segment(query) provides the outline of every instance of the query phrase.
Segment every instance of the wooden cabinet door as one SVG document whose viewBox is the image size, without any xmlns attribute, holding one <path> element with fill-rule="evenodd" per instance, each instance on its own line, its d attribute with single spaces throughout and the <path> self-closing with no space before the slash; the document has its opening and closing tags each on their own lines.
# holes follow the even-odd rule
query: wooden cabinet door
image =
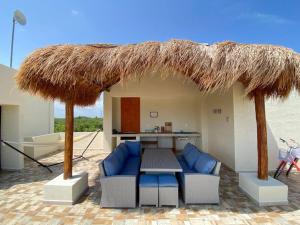
<svg viewBox="0 0 300 225">
<path fill-rule="evenodd" d="M 121 100 L 121 132 L 132 132 L 139 133 L 140 131 L 140 98 L 138 97 L 122 97 Z"/>
</svg>

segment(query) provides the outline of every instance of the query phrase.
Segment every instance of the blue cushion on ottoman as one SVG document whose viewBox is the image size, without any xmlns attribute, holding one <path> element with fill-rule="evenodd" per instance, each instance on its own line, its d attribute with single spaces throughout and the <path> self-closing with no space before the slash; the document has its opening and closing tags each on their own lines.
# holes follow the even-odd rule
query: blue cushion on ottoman
<svg viewBox="0 0 300 225">
<path fill-rule="evenodd" d="M 104 160 L 103 166 L 104 165 L 105 172 L 107 176 L 111 176 L 119 174 L 120 171 L 122 167 L 122 165 L 119 160 L 116 154 L 112 153 Z"/>
<path fill-rule="evenodd" d="M 173 175 L 169 175 L 165 174 L 167 175 L 159 175 L 158 180 L 159 183 L 159 187 L 178 187 L 178 183 L 176 177 Z"/>
<path fill-rule="evenodd" d="M 217 161 L 217 160 L 213 158 L 213 157 L 206 153 L 201 153 L 197 161 L 196 162 L 194 167 L 197 172 L 205 174 L 211 174 L 216 165 Z"/>
<path fill-rule="evenodd" d="M 139 141 L 125 141 L 125 144 L 127 148 L 130 155 L 135 156 L 140 156 L 141 152 L 141 145 Z"/>
<path fill-rule="evenodd" d="M 155 175 L 141 175 L 140 178 L 139 182 L 139 186 L 144 187 L 158 187 L 158 177 Z"/>
</svg>

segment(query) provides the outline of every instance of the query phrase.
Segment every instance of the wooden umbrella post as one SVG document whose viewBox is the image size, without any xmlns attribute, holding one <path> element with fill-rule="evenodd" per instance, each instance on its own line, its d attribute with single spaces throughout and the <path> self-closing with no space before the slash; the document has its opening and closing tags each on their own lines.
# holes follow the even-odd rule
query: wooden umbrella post
<svg viewBox="0 0 300 225">
<path fill-rule="evenodd" d="M 255 109 L 256 113 L 257 133 L 257 138 L 258 158 L 258 178 L 263 180 L 267 180 L 268 178 L 268 161 L 267 140 L 267 130 L 266 125 L 265 106 L 264 93 L 259 89 L 255 91 Z"/>
<path fill-rule="evenodd" d="M 66 102 L 65 115 L 65 141 L 64 161 L 64 179 L 68 179 L 72 177 L 72 168 L 73 148 L 73 140 L 74 120 L 74 105 L 72 101 L 68 101 L 70 102 Z"/>
</svg>

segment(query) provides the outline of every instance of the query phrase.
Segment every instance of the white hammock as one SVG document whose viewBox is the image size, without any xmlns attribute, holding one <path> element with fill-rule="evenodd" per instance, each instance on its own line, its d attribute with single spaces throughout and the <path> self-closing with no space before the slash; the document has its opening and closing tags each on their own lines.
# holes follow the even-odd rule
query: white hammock
<svg viewBox="0 0 300 225">
<path fill-rule="evenodd" d="M 60 140 L 52 142 L 18 142 L 6 141 L 7 143 L 12 144 L 26 146 L 63 146 L 65 142 L 65 140 L 63 139 L 61 140 Z M 93 135 L 98 131 L 94 132 L 92 132 L 87 134 L 81 135 L 73 138 L 73 142 L 78 142 L 89 137 Z"/>
</svg>

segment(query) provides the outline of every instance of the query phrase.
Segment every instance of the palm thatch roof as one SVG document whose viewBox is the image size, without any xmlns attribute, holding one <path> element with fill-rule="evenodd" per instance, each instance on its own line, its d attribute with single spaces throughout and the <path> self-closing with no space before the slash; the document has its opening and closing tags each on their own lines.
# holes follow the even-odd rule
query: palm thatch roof
<svg viewBox="0 0 300 225">
<path fill-rule="evenodd" d="M 149 42 L 127 45 L 107 45 L 103 44 L 87 45 L 57 45 L 39 49 L 34 52 L 25 59 L 16 77 L 19 88 L 49 99 L 58 99 L 64 102 L 71 101 L 78 105 L 87 105 L 94 104 L 101 92 L 121 81 L 125 81 L 130 78 L 140 78 L 150 72 L 159 71 L 171 74 L 176 72 L 182 74 L 186 79 L 190 79 L 196 83 L 200 91 L 211 92 L 220 89 L 228 89 L 237 81 L 243 82 L 247 95 L 252 96 L 254 90 L 261 89 L 266 96 L 286 97 L 294 87 L 300 92 L 300 55 L 290 49 L 271 45 L 241 44 L 230 42 L 224 42 L 208 45 L 182 40 L 171 40 L 166 42 Z"/>
</svg>

